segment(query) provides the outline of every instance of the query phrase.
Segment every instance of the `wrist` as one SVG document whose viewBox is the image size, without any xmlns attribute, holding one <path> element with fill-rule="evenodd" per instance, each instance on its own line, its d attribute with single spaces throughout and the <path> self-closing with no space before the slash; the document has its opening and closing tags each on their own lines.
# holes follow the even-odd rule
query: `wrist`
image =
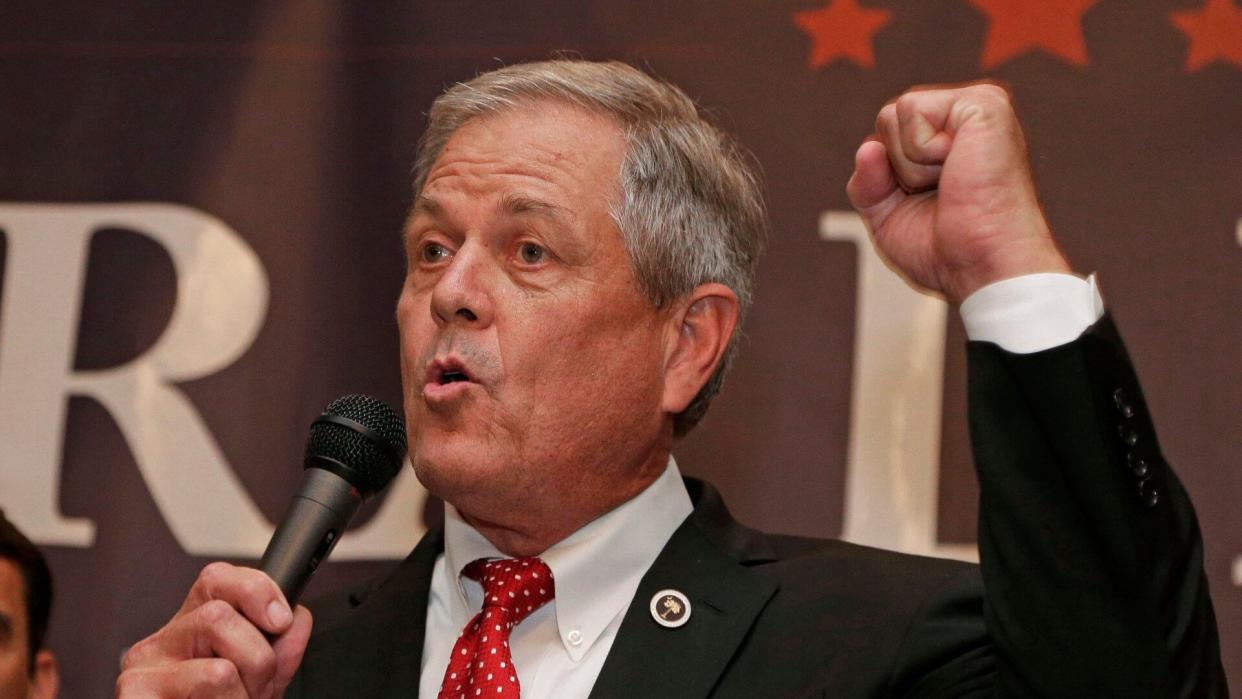
<svg viewBox="0 0 1242 699">
<path fill-rule="evenodd" d="M 1010 243 L 968 266 L 955 270 L 943 286 L 948 301 L 957 305 L 978 290 L 991 284 L 1008 279 L 1032 274 L 1049 273 L 1073 274 L 1073 270 L 1064 256 L 1049 236 L 1039 236 L 1034 240 L 1028 239 Z"/>
</svg>

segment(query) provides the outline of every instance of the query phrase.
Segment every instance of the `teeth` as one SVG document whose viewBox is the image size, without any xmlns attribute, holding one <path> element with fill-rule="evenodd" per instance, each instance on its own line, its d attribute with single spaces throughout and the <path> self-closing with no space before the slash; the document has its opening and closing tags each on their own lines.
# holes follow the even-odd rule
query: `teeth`
<svg viewBox="0 0 1242 699">
<path fill-rule="evenodd" d="M 467 377 L 461 371 L 445 371 L 442 376 L 442 383 L 447 384 L 462 381 L 466 381 Z"/>
</svg>

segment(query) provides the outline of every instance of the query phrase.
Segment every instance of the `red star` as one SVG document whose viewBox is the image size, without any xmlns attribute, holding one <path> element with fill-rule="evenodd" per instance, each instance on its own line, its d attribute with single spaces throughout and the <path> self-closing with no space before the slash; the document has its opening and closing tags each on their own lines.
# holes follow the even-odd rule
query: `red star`
<svg viewBox="0 0 1242 699">
<path fill-rule="evenodd" d="M 989 27 L 981 62 L 984 69 L 989 69 L 1025 52 L 1038 49 L 1076 65 L 1085 66 L 1088 62 L 1086 47 L 1081 25 L 1082 14 L 1098 0 L 968 0 L 988 17 Z"/>
<path fill-rule="evenodd" d="M 1228 61 L 1242 69 L 1242 11 L 1229 0 L 1207 0 L 1206 5 L 1199 11 L 1170 12 L 1170 21 L 1191 39 L 1186 65 L 1187 72 L 1193 72 L 1217 60 Z"/>
<path fill-rule="evenodd" d="M 860 7 L 856 0 L 829 0 L 829 4 L 822 9 L 803 11 L 794 14 L 794 21 L 814 41 L 808 61 L 809 67 L 814 69 L 822 67 L 840 58 L 846 58 L 865 68 L 874 67 L 875 61 L 872 44 L 872 36 L 890 21 L 890 11 Z"/>
</svg>

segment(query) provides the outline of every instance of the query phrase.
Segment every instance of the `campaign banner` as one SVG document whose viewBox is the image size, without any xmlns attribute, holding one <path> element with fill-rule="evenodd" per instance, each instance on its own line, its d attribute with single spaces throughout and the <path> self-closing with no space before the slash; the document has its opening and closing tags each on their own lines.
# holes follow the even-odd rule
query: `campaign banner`
<svg viewBox="0 0 1242 699">
<path fill-rule="evenodd" d="M 406 265 L 400 234 L 411 196 L 411 162 L 432 100 L 446 87 L 502 65 L 563 55 L 626 61 L 680 86 L 752 152 L 762 171 L 772 231 L 739 359 L 705 421 L 674 450 L 681 470 L 717 484 L 735 517 L 760 529 L 848 540 L 923 554 L 973 559 L 977 497 L 965 419 L 965 335 L 954 308 L 908 289 L 876 255 L 844 192 L 856 148 L 872 131 L 878 108 L 910 86 L 991 79 L 1009 88 L 1026 130 L 1034 172 L 1050 224 L 1075 268 L 1096 277 L 1140 372 L 1165 455 L 1183 479 L 1200 515 L 1226 670 L 1242 678 L 1242 471 L 1235 467 L 1242 440 L 1242 7 L 1234 0 L 933 0 L 624 1 L 620 0 L 142 3 L 51 3 L 17 0 L 0 12 L 0 507 L 48 553 L 57 583 L 49 645 L 60 656 L 65 697 L 110 693 L 123 650 L 167 621 L 201 568 L 213 559 L 254 565 L 299 480 L 307 428 L 328 402 L 345 393 L 365 393 L 401 405 L 394 307 Z M 443 512 L 406 468 L 386 494 L 368 504 L 306 594 L 373 577 L 404 556 Z"/>
</svg>

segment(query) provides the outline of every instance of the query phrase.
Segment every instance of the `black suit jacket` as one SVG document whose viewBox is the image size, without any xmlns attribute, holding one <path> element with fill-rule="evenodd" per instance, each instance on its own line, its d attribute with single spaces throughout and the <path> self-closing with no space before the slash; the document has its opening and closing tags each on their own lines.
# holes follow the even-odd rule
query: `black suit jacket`
<svg viewBox="0 0 1242 699">
<path fill-rule="evenodd" d="M 591 697 L 1041 697 L 1213 697 L 1226 695 L 1212 608 L 1202 572 L 1202 549 L 1192 508 L 1176 478 L 1163 461 L 1136 379 L 1110 321 L 1106 317 L 1075 343 L 1032 355 L 1013 355 L 985 342 L 969 346 L 972 438 L 981 487 L 980 566 L 904 555 L 839 542 L 763 534 L 733 521 L 717 493 L 703 482 L 686 480 L 695 507 L 644 577 L 596 683 Z M 289 697 L 409 697 L 417 695 L 427 598 L 434 561 L 443 547 L 443 532 L 437 527 L 387 579 L 317 606 L 314 635 Z M 693 612 L 687 625 L 673 630 L 655 624 L 647 608 L 652 595 L 665 588 L 681 590 L 691 601 Z"/>
</svg>

